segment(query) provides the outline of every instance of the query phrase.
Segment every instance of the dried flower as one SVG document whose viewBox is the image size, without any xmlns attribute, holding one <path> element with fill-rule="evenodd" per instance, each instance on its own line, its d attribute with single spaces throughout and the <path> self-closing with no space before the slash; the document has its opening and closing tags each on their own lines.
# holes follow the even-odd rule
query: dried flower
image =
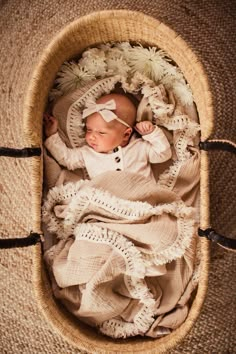
<svg viewBox="0 0 236 354">
<path fill-rule="evenodd" d="M 83 53 L 82 57 L 79 61 L 79 65 L 81 65 L 86 68 L 87 71 L 97 78 L 101 78 L 105 77 L 107 70 L 106 58 L 104 50 L 102 50 L 98 48 L 90 48 Z"/>
<path fill-rule="evenodd" d="M 65 62 L 58 73 L 55 83 L 57 84 L 57 89 L 58 89 L 64 93 L 75 89 L 79 87 L 79 86 L 83 86 L 85 83 L 94 79 L 95 79 L 95 76 L 84 67 L 72 61 L 73 62 Z"/>
<path fill-rule="evenodd" d="M 107 59 L 107 74 L 110 75 L 116 75 L 127 76 L 130 70 L 130 68 L 128 64 L 121 57 L 119 58 L 113 58 Z"/>
<path fill-rule="evenodd" d="M 83 51 L 82 58 L 91 58 L 96 59 L 101 58 L 105 60 L 105 51 L 98 48 L 91 48 L 87 49 L 84 53 Z"/>
<path fill-rule="evenodd" d="M 105 61 L 105 58 L 100 57 L 96 57 L 90 56 L 92 57 L 87 57 L 83 58 L 79 61 L 79 65 L 81 65 L 92 75 L 97 78 L 102 78 L 106 75 L 107 69 L 107 65 Z"/>
<path fill-rule="evenodd" d="M 73 61 L 69 63 L 65 62 L 62 66 L 55 81 L 55 86 L 50 92 L 50 99 L 53 99 L 69 91 L 85 85 L 89 81 L 98 79 L 117 74 L 121 76 L 123 88 L 136 91 L 147 84 L 153 87 L 162 84 L 168 89 L 172 89 L 176 96 L 180 99 L 183 104 L 190 104 L 194 101 L 191 90 L 179 68 L 171 63 L 165 52 L 154 47 L 145 48 L 141 45 L 132 47 L 129 42 L 120 42 L 118 43 L 108 43 L 99 45 L 97 48 L 90 48 L 85 51 L 78 63 Z"/>
<path fill-rule="evenodd" d="M 162 83 L 168 86 L 172 86 L 173 82 L 177 80 L 178 81 L 186 82 L 185 81 L 183 75 L 179 68 L 167 62 L 165 64 L 164 71 L 162 79 Z"/>
<path fill-rule="evenodd" d="M 100 44 L 98 47 L 99 49 L 105 53 L 109 50 L 110 50 L 112 44 L 110 43 L 102 43 L 104 44 Z"/>
<path fill-rule="evenodd" d="M 138 71 L 144 74 L 156 82 L 160 81 L 164 74 L 165 68 L 165 58 L 166 56 L 164 52 L 154 47 L 148 48 L 144 48 L 140 45 L 141 46 L 136 46 L 128 50 L 129 51 L 128 62 L 131 67 L 132 72 Z"/>
<path fill-rule="evenodd" d="M 109 49 L 106 53 L 106 58 L 109 59 L 115 59 L 119 58 L 117 59 L 123 58 L 123 53 L 121 49 L 120 51 L 120 49 L 116 47 L 113 47 Z"/>
<path fill-rule="evenodd" d="M 183 105 L 188 105 L 193 103 L 193 95 L 189 85 L 186 84 L 181 82 L 175 81 L 175 83 L 173 85 L 173 90 L 176 95 L 180 100 Z"/>
<path fill-rule="evenodd" d="M 131 44 L 128 42 L 118 42 L 120 43 L 116 43 L 116 47 L 120 49 L 124 52 L 125 52 L 132 48 Z"/>
</svg>

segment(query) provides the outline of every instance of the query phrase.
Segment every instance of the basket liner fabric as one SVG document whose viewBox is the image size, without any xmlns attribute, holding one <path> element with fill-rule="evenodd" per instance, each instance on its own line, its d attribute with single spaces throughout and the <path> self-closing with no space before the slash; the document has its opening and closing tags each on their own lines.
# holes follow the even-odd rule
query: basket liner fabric
<svg viewBox="0 0 236 354">
<path fill-rule="evenodd" d="M 30 308 L 21 302 L 21 298 L 15 297 L 15 308 L 20 314 L 22 310 L 31 318 L 31 323 L 38 326 L 41 330 L 40 333 L 33 330 L 34 326 L 28 327 L 21 319 L 21 326 L 16 326 L 21 328 L 21 333 L 25 333 L 27 327 L 31 332 L 31 335 L 28 341 L 21 341 L 22 348 L 36 348 L 34 343 L 31 339 L 37 336 L 37 349 L 39 345 L 46 350 L 57 352 L 61 352 L 63 349 L 74 352 L 73 346 L 70 346 L 55 334 L 51 335 L 51 332 L 48 331 L 44 320 L 41 320 L 39 316 L 37 321 L 30 315 L 35 313 L 34 303 L 35 301 L 31 290 L 25 294 L 25 290 L 29 286 L 26 281 L 30 274 L 30 262 L 32 251 L 28 250 L 27 251 L 17 250 L 15 251 L 5 252 L 2 259 L 2 265 L 6 265 L 6 269 L 12 269 L 17 263 L 19 267 L 23 265 L 23 270 L 21 274 L 13 274 L 11 271 L 11 277 L 6 284 L 11 284 L 11 291 L 17 283 L 19 293 L 26 295 L 25 298 L 29 298 Z M 233 327 L 229 324 L 233 324 L 233 317 L 229 316 L 227 321 L 228 325 L 227 327 L 222 326 L 221 318 L 225 317 L 227 316 L 227 311 L 222 312 L 222 307 L 218 301 L 214 297 L 213 286 L 209 293 L 209 297 L 213 302 L 208 301 L 200 319 L 196 324 L 196 329 L 185 339 L 183 345 L 179 348 L 184 348 L 182 352 L 185 350 L 190 351 L 194 350 L 192 346 L 193 344 L 195 348 L 202 348 L 206 349 L 205 342 L 211 350 L 217 347 L 217 351 L 224 350 L 227 348 L 227 350 L 233 350 L 233 340 L 228 329 Z M 168 16 L 173 23 L 172 27 L 178 29 L 182 34 L 185 30 L 185 36 L 191 38 L 191 43 L 194 47 L 195 43 L 200 43 L 199 37 L 203 33 L 206 28 L 203 24 L 202 30 L 194 33 L 198 36 L 192 37 L 192 33 L 189 29 L 188 25 L 186 25 L 186 21 L 180 22 L 176 25 L 175 16 L 176 18 L 176 11 L 184 17 L 183 14 L 187 15 L 191 23 L 198 22 L 197 21 L 201 22 L 202 20 L 199 16 L 196 22 L 196 17 L 190 16 L 198 13 L 204 18 L 206 11 L 214 21 L 212 23 L 212 28 L 220 23 L 217 19 L 222 19 L 222 23 L 228 28 L 228 32 L 231 32 L 232 20 L 233 17 L 229 14 L 233 13 L 234 5 L 230 2 L 220 5 L 216 3 L 209 3 L 201 6 L 193 4 L 190 6 L 188 3 L 181 6 L 176 3 L 168 9 L 160 2 L 159 4 L 154 6 L 153 13 L 155 15 L 159 15 L 159 18 L 165 19 L 168 10 Z M 28 207 L 26 207 L 27 203 L 24 202 L 28 200 L 28 206 L 31 202 L 30 195 L 26 196 L 23 192 L 24 203 L 19 211 L 16 201 L 13 205 L 13 208 L 8 208 L 7 199 L 5 198 L 5 202 L 6 208 L 3 214 L 4 219 L 8 219 L 10 218 L 5 215 L 10 215 L 9 211 L 15 215 L 17 220 L 21 220 L 15 227 L 15 222 L 6 224 L 5 220 L 4 220 L 3 225 L 1 230 L 2 234 L 18 234 L 24 235 L 26 230 L 28 230 L 30 225 L 32 225 L 32 219 L 28 217 L 29 213 Z M 221 138 L 223 133 L 228 138 L 232 137 L 233 131 L 232 127 L 234 126 L 231 119 L 232 114 L 233 104 L 231 98 L 229 101 L 229 94 L 222 99 L 222 90 L 218 79 L 217 84 L 213 79 L 214 75 L 218 75 L 213 65 L 209 68 L 213 70 L 208 73 L 214 83 L 213 88 L 218 86 L 218 90 L 214 90 L 215 97 L 219 96 L 221 99 L 217 100 L 216 106 L 219 118 L 222 113 L 222 117 L 226 117 L 223 112 L 223 102 L 228 102 L 227 109 L 228 116 L 224 124 L 222 119 L 218 119 L 215 128 L 215 132 Z M 4 78 L 9 78 L 4 87 L 13 87 L 13 92 L 15 93 L 19 92 L 20 95 L 16 94 L 13 99 L 13 103 L 20 102 L 17 107 L 11 104 L 11 111 L 10 115 L 13 117 L 15 116 L 20 117 L 20 110 L 22 98 L 22 81 L 17 79 L 13 74 L 16 69 L 16 65 L 12 70 L 12 76 L 7 75 L 7 70 L 4 74 Z M 202 48 L 205 48 L 206 52 L 206 58 L 210 58 L 218 68 L 221 64 L 225 69 L 225 73 L 228 74 L 225 64 L 229 52 L 225 51 L 223 41 L 217 45 L 217 54 L 211 45 L 210 48 L 201 41 Z M 3 180 L 4 195 L 9 195 L 9 190 L 11 190 L 11 196 L 17 196 L 17 202 L 21 199 L 20 197 L 21 193 L 18 186 L 19 178 L 19 174 L 15 173 L 12 174 L 16 167 L 14 162 L 7 162 L 3 158 L 3 165 L 7 167 L 13 178 L 10 184 L 6 183 L 6 179 Z M 7 132 L 3 140 L 9 147 L 9 136 L 13 147 L 15 145 L 25 146 L 28 141 L 20 134 L 15 134 L 20 131 L 19 129 L 19 125 L 14 126 L 14 136 L 13 134 L 13 130 L 10 132 L 6 126 L 6 122 L 5 118 L 0 120 Z M 226 255 L 218 251 L 213 253 L 216 255 L 213 258 L 213 270 L 219 268 L 219 277 L 223 272 L 223 263 L 226 269 L 228 270 L 233 261 L 233 255 Z M 26 29 L 28 24 L 30 24 L 30 20 L 26 21 L 23 15 L 23 12 L 25 15 L 26 6 L 23 1 L 19 10 L 17 11 L 10 3 L 4 6 L 4 14 L 14 13 L 14 16 L 18 16 L 19 20 L 19 24 L 24 24 Z M 223 280 L 223 276 L 220 280 L 214 276 L 212 271 L 210 281 L 210 285 L 213 284 L 219 289 L 219 299 L 223 296 L 228 299 L 231 293 Z M 12 330 L 16 324 L 19 324 L 19 319 L 22 316 L 18 316 L 18 319 L 14 322 L 10 321 L 9 331 L 4 334 L 4 338 L 8 338 L 8 340 L 3 339 L 6 350 L 11 350 L 15 347 L 15 343 L 10 338 L 14 338 Z M 18 160 L 17 165 L 20 170 L 21 181 L 21 185 L 27 186 L 28 184 L 27 180 L 30 172 L 30 163 L 27 161 L 22 162 Z M 204 331 L 206 324 L 204 320 L 206 318 L 208 319 L 207 323 L 209 324 L 209 313 L 211 318 L 216 320 L 219 319 L 219 323 L 218 328 L 221 328 L 221 331 L 216 341 L 210 339 L 209 332 L 213 333 L 214 326 L 207 327 L 207 331 Z M 32 68 L 28 56 L 24 55 L 24 62 L 25 68 L 27 67 L 26 71 L 21 71 L 23 77 Z M 41 9 L 39 4 L 34 9 L 35 12 L 29 14 L 29 19 L 34 18 L 34 14 L 38 13 L 39 15 Z M 224 93 L 228 90 L 232 93 L 230 89 L 232 82 L 229 74 L 225 83 L 227 80 L 227 89 Z M 33 31 L 33 36 L 38 39 L 33 44 L 35 48 L 41 48 L 37 46 L 40 34 L 35 34 Z M 230 161 L 223 165 L 225 171 L 225 175 L 230 169 Z M 10 306 L 7 306 L 8 310 L 4 314 L 6 319 L 10 318 Z M 197 338 L 204 338 L 206 332 L 208 333 L 203 346 L 203 342 L 198 340 Z M 233 221 L 229 211 L 226 216 L 227 220 L 231 220 L 231 225 Z M 219 58 L 217 57 L 220 48 L 220 53 L 224 53 L 226 58 L 222 59 L 223 55 Z M 218 183 L 218 195 L 223 195 L 220 185 Z M 72 12 L 68 11 L 69 16 L 66 20 L 74 18 Z M 87 349 L 93 352 L 93 348 L 91 344 L 88 344 Z M 7 291 L 2 298 L 8 299 L 7 294 L 12 293 Z M 48 13 L 55 11 L 49 6 L 47 9 Z M 226 272 L 226 276 L 230 281 L 230 271 Z M 60 347 L 59 351 L 55 345 L 53 350 L 54 342 L 56 346 L 56 340 Z M 3 273 L 3 280 L 6 279 L 7 271 Z M 224 31 L 222 31 L 220 36 L 218 33 L 218 39 L 222 38 Z M 217 266 L 216 260 L 220 261 L 220 266 L 218 268 Z M 229 223 L 228 230 L 232 232 L 232 226 L 231 227 Z M 26 37 L 29 36 L 29 32 L 22 34 Z M 224 18 L 221 17 L 222 11 L 223 10 L 225 14 Z M 32 200 L 33 206 L 38 198 Z M 18 213 L 24 210 L 25 207 L 26 212 L 21 214 Z M 54 19 L 56 24 L 57 15 L 51 22 L 53 23 Z M 224 82 L 224 78 L 220 77 L 221 83 Z M 216 165 L 220 165 L 220 160 L 219 158 Z M 14 25 L 16 29 L 18 25 L 15 21 Z M 56 25 L 58 29 L 61 25 L 61 23 Z M 211 33 L 211 39 L 214 34 L 214 30 Z M 140 349 L 142 352 L 142 345 L 139 344 Z M 144 5 L 140 4 L 141 9 L 143 5 L 145 7 L 147 4 Z M 85 10 L 81 7 L 81 13 Z M 16 40 L 17 45 L 16 48 L 20 45 Z M 7 96 L 3 91 L 3 97 Z M 224 199 L 228 194 L 224 193 Z M 82 333 L 86 333 L 86 329 L 84 329 Z M 233 44 L 231 42 L 231 49 L 233 48 Z M 109 6 L 113 5 L 114 8 L 115 4 L 109 4 Z M 1 59 L 4 61 L 4 54 Z M 214 62 L 216 57 L 218 62 Z M 41 44 L 42 48 L 45 44 Z M 9 295 L 9 299 L 11 299 L 11 295 Z M 228 302 L 232 304 L 232 300 Z M 4 17 L 9 19 L 9 16 Z M 35 253 L 38 254 L 38 249 Z M 44 279 L 44 274 L 41 275 Z M 87 11 L 91 10 L 89 7 Z M 7 101 L 5 99 L 4 105 Z M 54 314 L 56 314 L 56 308 L 55 310 Z M 48 288 L 47 291 L 51 292 Z M 93 6 L 92 2 L 90 6 Z M 61 19 L 64 16 L 60 16 Z M 208 38 L 205 35 L 204 38 Z M 15 123 L 15 120 L 11 121 Z M 9 321 L 5 322 L 9 324 Z M 30 324 L 30 321 L 26 322 Z M 27 353 L 27 349 L 24 349 Z"/>
</svg>

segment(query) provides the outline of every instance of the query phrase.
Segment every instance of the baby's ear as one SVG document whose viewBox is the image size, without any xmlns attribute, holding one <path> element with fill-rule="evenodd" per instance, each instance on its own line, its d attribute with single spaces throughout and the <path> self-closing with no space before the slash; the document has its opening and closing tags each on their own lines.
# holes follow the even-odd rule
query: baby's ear
<svg viewBox="0 0 236 354">
<path fill-rule="evenodd" d="M 127 144 L 128 143 L 133 130 L 131 127 L 129 128 L 127 128 L 124 132 L 123 139 L 123 143 Z"/>
<path fill-rule="evenodd" d="M 124 136 L 126 137 L 130 137 L 133 131 L 134 130 L 130 127 L 128 127 L 124 132 Z"/>
</svg>

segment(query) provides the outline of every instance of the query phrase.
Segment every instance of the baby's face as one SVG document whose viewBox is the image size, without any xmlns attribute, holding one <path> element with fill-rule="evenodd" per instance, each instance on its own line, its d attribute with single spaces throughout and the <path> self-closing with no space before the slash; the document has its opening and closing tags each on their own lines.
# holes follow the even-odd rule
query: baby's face
<svg viewBox="0 0 236 354">
<path fill-rule="evenodd" d="M 101 117 L 99 113 L 95 113 L 87 118 L 86 123 L 86 133 L 85 137 L 87 144 L 97 152 L 103 153 L 107 153 L 113 149 L 118 146 L 123 146 L 125 139 L 125 133 L 128 128 L 120 124 L 108 123 Z"/>
</svg>

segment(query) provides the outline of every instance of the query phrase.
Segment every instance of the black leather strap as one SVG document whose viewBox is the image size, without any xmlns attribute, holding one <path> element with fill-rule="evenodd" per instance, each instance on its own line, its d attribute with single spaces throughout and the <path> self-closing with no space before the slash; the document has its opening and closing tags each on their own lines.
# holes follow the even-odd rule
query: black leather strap
<svg viewBox="0 0 236 354">
<path fill-rule="evenodd" d="M 209 240 L 215 243 L 217 243 L 223 247 L 232 250 L 236 250 L 236 239 L 229 238 L 219 234 L 213 229 L 212 228 L 208 228 L 204 230 L 199 228 L 198 231 L 198 235 L 201 237 L 205 237 Z"/>
<path fill-rule="evenodd" d="M 4 147 L 0 147 L 0 156 L 14 157 L 19 158 L 25 158 L 35 156 L 40 156 L 41 154 L 41 148 L 37 147 L 33 148 L 29 148 L 17 149 Z"/>
<path fill-rule="evenodd" d="M 236 145 L 228 141 L 222 140 L 224 141 L 214 140 L 210 140 L 208 141 L 200 142 L 199 144 L 199 148 L 202 150 L 208 151 L 213 150 L 218 150 L 227 151 L 236 154 Z"/>
<path fill-rule="evenodd" d="M 28 237 L 20 238 L 14 238 L 0 239 L 0 249 L 16 248 L 21 247 L 27 247 L 35 244 L 41 241 L 41 235 L 37 233 L 31 232 L 30 233 Z M 19 158 L 26 158 L 36 156 L 40 156 L 41 154 L 41 148 L 35 147 L 34 149 L 33 147 L 29 148 L 17 149 L 4 147 L 0 147 L 0 156 L 12 157 Z"/>
<path fill-rule="evenodd" d="M 28 237 L 20 238 L 14 238 L 4 239 L 0 239 L 0 249 L 18 248 L 31 246 L 41 242 L 41 235 L 37 233 L 31 232 L 30 233 Z"/>
<path fill-rule="evenodd" d="M 214 229 L 210 228 L 208 228 L 204 230 L 199 228 L 198 233 L 199 237 L 205 237 L 213 242 L 217 243 L 223 247 L 228 249 L 231 250 L 235 250 L 236 248 L 236 239 L 229 238 L 217 233 Z M 202 150 L 208 151 L 213 150 L 220 150 L 230 152 L 234 154 L 236 154 L 236 145 L 233 143 L 229 141 L 223 140 L 206 140 L 208 141 L 200 142 L 199 147 Z"/>
</svg>

